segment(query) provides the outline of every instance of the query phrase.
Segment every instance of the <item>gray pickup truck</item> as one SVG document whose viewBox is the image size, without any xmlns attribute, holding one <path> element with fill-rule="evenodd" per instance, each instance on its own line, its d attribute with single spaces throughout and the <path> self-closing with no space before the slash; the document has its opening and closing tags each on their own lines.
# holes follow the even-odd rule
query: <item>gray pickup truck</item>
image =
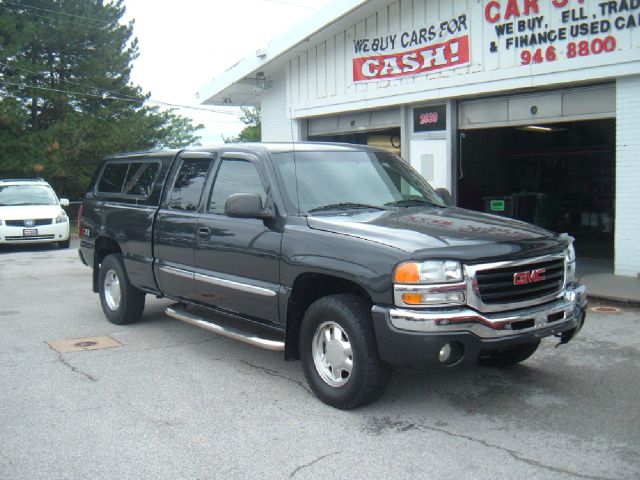
<svg viewBox="0 0 640 480">
<path fill-rule="evenodd" d="M 402 159 L 379 148 L 337 144 L 228 144 L 217 148 L 136 153 L 109 157 L 100 164 L 82 206 L 79 223 L 81 261 L 93 269 L 93 291 L 98 293 L 107 319 L 116 324 L 133 323 L 142 316 L 146 293 L 176 301 L 165 310 L 171 317 L 259 347 L 284 352 L 285 359 L 300 359 L 309 385 L 323 402 L 345 410 L 375 401 L 385 390 L 393 367 L 448 368 L 475 363 L 504 367 L 524 361 L 533 354 L 544 337 L 556 336 L 561 344 L 569 342 L 585 323 L 586 289 L 575 281 L 575 255 L 571 239 L 519 221 L 453 207 Z"/>
</svg>

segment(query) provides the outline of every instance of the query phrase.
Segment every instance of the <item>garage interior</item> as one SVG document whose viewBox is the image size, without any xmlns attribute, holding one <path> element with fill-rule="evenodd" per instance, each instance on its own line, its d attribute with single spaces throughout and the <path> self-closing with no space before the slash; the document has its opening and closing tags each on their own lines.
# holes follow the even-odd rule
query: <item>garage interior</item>
<svg viewBox="0 0 640 480">
<path fill-rule="evenodd" d="M 557 232 L 567 232 L 576 238 L 576 252 L 580 258 L 613 263 L 615 212 L 615 119 L 596 120 L 461 130 L 459 134 L 459 160 L 457 176 L 457 193 L 459 206 L 520 219 Z"/>
</svg>

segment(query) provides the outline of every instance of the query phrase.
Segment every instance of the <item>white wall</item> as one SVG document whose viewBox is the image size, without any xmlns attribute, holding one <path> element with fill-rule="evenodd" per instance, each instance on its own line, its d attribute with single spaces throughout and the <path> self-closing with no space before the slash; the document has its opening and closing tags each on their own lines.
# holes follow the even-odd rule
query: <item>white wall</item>
<svg viewBox="0 0 640 480">
<path fill-rule="evenodd" d="M 615 273 L 619 275 L 636 276 L 640 271 L 640 246 L 637 241 L 640 236 L 640 83 L 640 76 L 636 76 L 617 80 L 616 153 L 616 174 Z"/>
<path fill-rule="evenodd" d="M 262 126 L 262 142 L 287 142 L 300 141 L 299 122 L 295 120 L 291 120 L 287 99 L 286 75 L 282 73 L 271 78 L 272 82 L 272 87 L 263 92 L 261 98 Z"/>
</svg>

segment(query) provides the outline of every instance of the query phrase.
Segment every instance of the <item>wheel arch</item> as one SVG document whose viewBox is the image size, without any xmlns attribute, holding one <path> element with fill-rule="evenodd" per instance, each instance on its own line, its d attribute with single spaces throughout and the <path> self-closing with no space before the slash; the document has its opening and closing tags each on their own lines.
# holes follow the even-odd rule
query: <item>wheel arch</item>
<svg viewBox="0 0 640 480">
<path fill-rule="evenodd" d="M 293 283 L 287 302 L 285 341 L 285 359 L 300 359 L 299 344 L 300 325 L 306 311 L 312 303 L 323 297 L 339 294 L 352 294 L 366 301 L 369 306 L 373 304 L 371 296 L 363 286 L 352 280 L 330 274 L 307 272 L 299 275 Z"/>
<path fill-rule="evenodd" d="M 98 294 L 99 288 L 99 272 L 100 266 L 105 257 L 111 254 L 123 253 L 119 244 L 113 238 L 106 236 L 101 236 L 95 239 L 95 243 L 93 273 L 93 283 L 92 287 L 94 292 Z"/>
</svg>

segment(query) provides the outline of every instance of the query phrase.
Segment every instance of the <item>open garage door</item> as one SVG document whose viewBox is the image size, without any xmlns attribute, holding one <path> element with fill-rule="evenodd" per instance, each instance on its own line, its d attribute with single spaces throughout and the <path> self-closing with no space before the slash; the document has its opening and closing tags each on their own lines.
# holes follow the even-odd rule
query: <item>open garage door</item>
<svg viewBox="0 0 640 480">
<path fill-rule="evenodd" d="M 577 252 L 582 257 L 612 260 L 615 210 L 615 119 L 605 119 L 471 130 L 460 132 L 460 168 L 458 174 L 458 202 L 460 206 L 524 220 L 557 232 L 568 232 L 577 238 Z"/>
<path fill-rule="evenodd" d="M 615 85 L 607 84 L 562 91 L 543 92 L 460 102 L 457 186 L 458 204 L 463 207 L 524 220 L 556 232 L 568 232 L 577 238 L 577 252 L 580 257 L 613 261 L 615 213 Z"/>
</svg>

